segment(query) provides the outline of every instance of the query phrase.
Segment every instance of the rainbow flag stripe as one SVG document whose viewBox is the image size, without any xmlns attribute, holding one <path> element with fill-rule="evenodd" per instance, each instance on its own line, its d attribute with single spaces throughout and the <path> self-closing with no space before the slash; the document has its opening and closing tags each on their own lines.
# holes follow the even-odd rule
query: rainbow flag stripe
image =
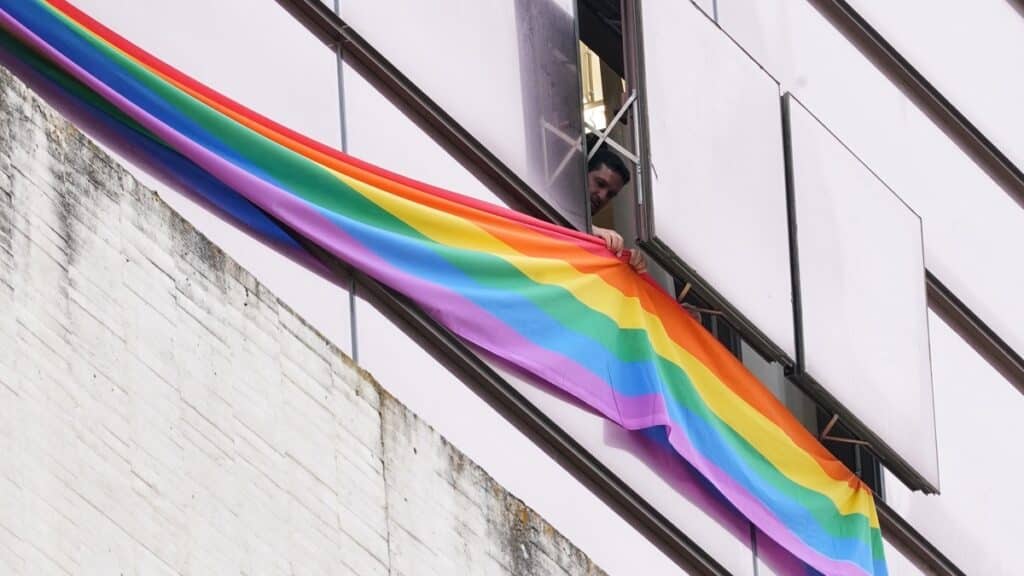
<svg viewBox="0 0 1024 576">
<path fill-rule="evenodd" d="M 323 269 L 281 225 L 405 296 L 461 338 L 542 381 L 563 390 L 628 430 L 664 427 L 669 445 L 763 532 L 815 570 L 836 575 L 886 575 L 879 524 L 871 492 L 806 431 L 760 382 L 653 282 L 638 275 L 591 236 L 405 178 L 360 161 L 289 130 L 202 85 L 136 47 L 63 0 L 0 0 L 0 60 L 56 107 L 98 137 L 196 197 L 232 223 L 321 274 Z"/>
</svg>

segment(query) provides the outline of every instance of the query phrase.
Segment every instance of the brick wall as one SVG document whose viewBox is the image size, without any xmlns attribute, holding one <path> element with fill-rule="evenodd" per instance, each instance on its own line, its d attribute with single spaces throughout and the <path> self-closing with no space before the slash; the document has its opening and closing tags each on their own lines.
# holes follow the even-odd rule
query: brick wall
<svg viewBox="0 0 1024 576">
<path fill-rule="evenodd" d="M 413 415 L 274 296 L 5 71 L 0 68 L 0 574 L 595 574 L 601 571 L 560 535 Z"/>
</svg>

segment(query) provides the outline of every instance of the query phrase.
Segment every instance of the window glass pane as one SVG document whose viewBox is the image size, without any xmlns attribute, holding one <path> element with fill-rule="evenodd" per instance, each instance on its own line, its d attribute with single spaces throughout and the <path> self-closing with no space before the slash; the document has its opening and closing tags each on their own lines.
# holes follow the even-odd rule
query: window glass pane
<svg viewBox="0 0 1024 576">
<path fill-rule="evenodd" d="M 925 113 L 810 2 L 803 0 L 717 0 L 718 19 L 724 30 L 803 103 L 923 219 L 927 269 L 1016 352 L 1024 355 L 1024 306 L 1020 306 L 1020 294 L 1024 293 L 1024 267 L 1012 262 L 1013 250 L 998 248 L 1024 246 L 1024 213 L 1013 197 Z M 979 13 L 993 11 L 1009 14 L 1007 19 L 1020 20 L 1006 0 L 981 0 L 977 2 L 945 2 L 935 8 L 940 24 L 930 16 L 916 24 L 944 37 L 949 30 L 937 12 L 964 11 L 960 24 L 978 20 L 978 15 L 967 15 L 977 3 Z M 1019 99 L 995 83 L 982 89 L 977 84 L 961 83 L 958 88 L 971 91 L 971 95 L 1016 103 Z M 988 67 L 989 62 L 967 58 L 967 52 L 957 52 L 968 64 L 938 58 L 938 66 L 974 67 L 977 74 L 1001 74 L 1004 67 Z M 915 0 L 905 3 L 885 2 L 886 9 L 921 14 L 908 7 L 923 4 Z M 978 33 L 949 39 L 947 49 L 985 33 L 978 28 Z M 1007 119 L 1007 133 L 1022 141 L 1010 115 L 998 116 Z M 1022 74 L 1002 74 L 1008 85 L 1021 81 Z M 1019 51 L 1008 46 L 1003 56 L 1019 59 Z M 1002 22 L 999 29 L 1019 26 L 1013 22 Z"/>
</svg>

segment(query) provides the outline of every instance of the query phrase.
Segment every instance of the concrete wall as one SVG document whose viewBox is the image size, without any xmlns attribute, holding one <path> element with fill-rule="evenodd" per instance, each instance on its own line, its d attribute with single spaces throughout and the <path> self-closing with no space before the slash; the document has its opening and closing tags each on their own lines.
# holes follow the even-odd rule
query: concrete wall
<svg viewBox="0 0 1024 576">
<path fill-rule="evenodd" d="M 0 571 L 5 574 L 389 574 L 596 574 L 601 570 L 546 523 L 407 410 L 251 276 L 5 72 L 0 70 Z"/>
</svg>

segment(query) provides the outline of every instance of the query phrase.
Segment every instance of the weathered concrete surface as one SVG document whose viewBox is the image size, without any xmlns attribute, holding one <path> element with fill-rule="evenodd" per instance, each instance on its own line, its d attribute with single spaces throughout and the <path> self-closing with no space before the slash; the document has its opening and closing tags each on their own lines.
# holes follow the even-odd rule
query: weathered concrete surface
<svg viewBox="0 0 1024 576">
<path fill-rule="evenodd" d="M 275 297 L 7 73 L 0 68 L 0 574 L 597 574 L 601 571 L 552 528 L 415 417 Z"/>
</svg>

